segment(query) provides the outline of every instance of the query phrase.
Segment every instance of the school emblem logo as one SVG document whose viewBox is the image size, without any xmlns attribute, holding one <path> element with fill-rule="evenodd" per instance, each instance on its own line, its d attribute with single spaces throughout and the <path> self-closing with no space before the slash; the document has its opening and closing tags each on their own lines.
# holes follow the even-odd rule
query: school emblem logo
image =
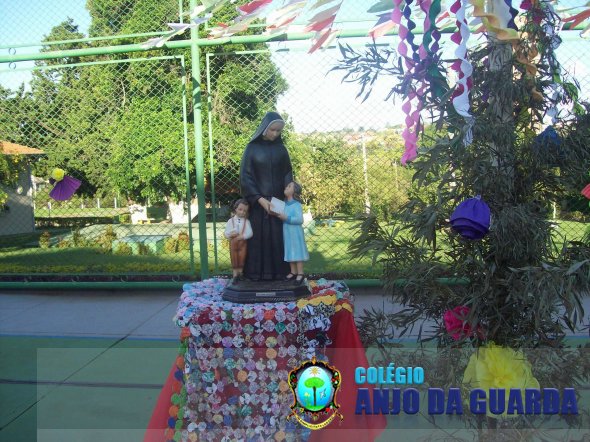
<svg viewBox="0 0 590 442">
<path fill-rule="evenodd" d="M 341 374 L 336 368 L 323 361 L 317 361 L 314 355 L 313 359 L 304 362 L 289 373 L 289 385 L 292 391 L 294 400 L 288 420 L 293 417 L 302 425 L 313 430 L 324 428 L 337 416 L 343 421 L 343 416 L 338 412 L 339 406 L 336 400 L 336 395 L 341 384 Z"/>
</svg>

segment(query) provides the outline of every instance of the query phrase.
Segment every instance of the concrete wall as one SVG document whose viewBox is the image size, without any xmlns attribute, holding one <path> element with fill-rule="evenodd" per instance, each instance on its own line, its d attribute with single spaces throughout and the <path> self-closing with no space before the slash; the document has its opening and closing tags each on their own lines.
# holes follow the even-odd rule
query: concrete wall
<svg viewBox="0 0 590 442">
<path fill-rule="evenodd" d="M 5 204 L 10 209 L 6 211 L 0 211 L 0 235 L 5 235 L 25 233 L 30 233 L 34 231 L 34 215 L 32 193 L 31 171 L 29 167 L 26 163 L 19 174 L 18 183 L 14 186 L 2 186 L 2 188 L 8 195 L 8 199 Z"/>
</svg>

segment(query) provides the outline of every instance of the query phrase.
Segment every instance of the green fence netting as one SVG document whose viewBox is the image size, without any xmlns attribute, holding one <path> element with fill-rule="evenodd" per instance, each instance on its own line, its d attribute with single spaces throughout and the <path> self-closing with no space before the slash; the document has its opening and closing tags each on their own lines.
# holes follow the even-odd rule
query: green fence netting
<svg viewBox="0 0 590 442">
<path fill-rule="evenodd" d="M 8 195 L 0 220 L 0 242 L 3 252 L 0 261 L 2 273 L 94 274 L 194 274 L 194 243 L 197 231 L 189 221 L 197 222 L 194 168 L 194 150 L 189 150 L 186 121 L 186 75 L 181 57 L 156 57 L 125 60 L 110 60 L 73 65 L 50 65 L 33 71 L 29 89 L 23 88 L 6 93 L 0 102 L 2 143 L 12 150 L 11 161 L 18 161 L 20 170 L 18 181 L 5 189 Z M 54 168 L 61 168 L 82 183 L 75 195 L 67 201 L 55 201 L 49 194 L 53 187 L 48 178 Z"/>
<path fill-rule="evenodd" d="M 285 136 L 297 179 L 303 186 L 306 237 L 311 257 L 305 272 L 318 276 L 369 278 L 378 277 L 382 270 L 368 259 L 351 261 L 347 248 L 356 231 L 357 217 L 369 212 L 392 218 L 413 192 L 428 191 L 414 187 L 412 167 L 401 167 L 403 118 L 399 102 L 384 101 L 396 78 L 379 78 L 369 98 L 363 102 L 356 84 L 342 83 L 342 73 L 331 71 L 339 57 L 338 45 L 308 55 L 309 42 L 284 42 L 280 43 L 204 47 L 201 55 L 203 115 L 203 153 L 205 160 L 205 212 L 198 214 L 195 140 L 192 109 L 191 65 L 183 66 L 190 50 L 64 58 L 4 65 L 0 73 L 0 140 L 5 151 L 0 167 L 11 171 L 0 191 L 0 273 L 5 280 L 21 280 L 34 273 L 49 280 L 84 275 L 97 275 L 103 278 L 180 278 L 201 273 L 198 221 L 206 225 L 209 271 L 217 275 L 231 272 L 223 228 L 232 202 L 239 196 L 239 164 L 244 147 L 265 112 L 277 109 L 287 121 Z M 102 37 L 121 37 L 123 43 L 145 41 L 147 34 L 165 32 L 167 22 L 187 19 L 188 4 L 173 0 L 124 2 L 89 0 L 85 15 L 75 12 L 84 2 L 70 2 L 62 8 L 48 8 L 42 20 L 25 12 L 30 5 L 5 9 L 11 20 L 28 24 L 2 35 L 0 43 L 8 53 L 32 52 L 25 45 L 49 39 L 63 43 L 42 46 L 43 51 L 103 45 Z M 577 193 L 551 203 L 551 214 L 556 240 L 584 238 L 590 219 L 589 202 Z M 581 98 L 589 98 L 590 82 L 587 76 L 588 42 L 579 38 L 577 31 L 564 31 L 557 54 L 564 68 L 580 82 Z M 58 166 L 83 183 L 73 198 L 62 203 L 49 198 L 51 171 Z M 349 16 L 338 19 L 350 25 L 367 8 L 347 9 Z M 359 46 L 369 43 L 367 39 L 340 39 L 339 43 Z M 386 36 L 378 43 L 395 47 L 398 37 Z M 89 36 L 97 41 L 79 41 Z"/>
<path fill-rule="evenodd" d="M 119 39 L 137 36 L 149 36 L 162 34 L 169 29 L 166 23 L 170 22 L 187 21 L 188 17 L 185 13 L 188 9 L 188 1 L 176 0 L 164 0 L 158 1 L 146 0 L 123 1 L 119 0 L 62 0 L 58 2 L 43 2 L 25 1 L 9 6 L 2 2 L 3 23 L 19 24 L 19 26 L 3 26 L 3 31 L 0 35 L 0 48 L 15 48 L 36 45 L 42 42 L 48 43 L 57 49 L 63 49 L 62 42 L 90 38 L 96 41 Z M 61 23 L 70 24 L 70 29 L 75 29 L 75 36 L 65 32 L 58 32 L 54 27 Z"/>
</svg>

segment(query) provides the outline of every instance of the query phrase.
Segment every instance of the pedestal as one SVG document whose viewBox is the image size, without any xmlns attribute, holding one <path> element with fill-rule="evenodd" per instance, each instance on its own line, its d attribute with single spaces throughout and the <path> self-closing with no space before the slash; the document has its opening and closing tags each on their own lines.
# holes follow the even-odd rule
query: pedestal
<svg viewBox="0 0 590 442">
<path fill-rule="evenodd" d="M 277 302 L 290 302 L 312 295 L 306 283 L 298 284 L 293 281 L 254 281 L 244 280 L 231 284 L 226 287 L 222 293 L 223 300 L 231 302 L 247 304 L 252 303 Z"/>
<path fill-rule="evenodd" d="M 163 442 L 175 440 L 260 440 L 277 441 L 294 440 L 354 442 L 367 442 L 375 439 L 385 426 L 385 416 L 355 415 L 358 384 L 354 383 L 356 367 L 369 366 L 354 320 L 351 296 L 347 286 L 339 281 L 309 281 L 313 294 L 298 302 L 278 302 L 262 304 L 245 304 L 222 301 L 221 294 L 226 287 L 226 280 L 211 279 L 184 286 L 174 320 L 181 329 L 181 348 L 160 395 L 143 442 Z M 323 356 L 342 373 L 342 385 L 338 400 L 344 421 L 337 420 L 321 430 L 313 432 L 288 419 L 294 399 L 288 384 L 289 372 L 306 360 L 319 355 Z M 281 282 L 266 286 L 272 288 L 299 289 L 294 284 Z M 319 339 L 320 335 L 327 337 L 329 341 Z"/>
</svg>

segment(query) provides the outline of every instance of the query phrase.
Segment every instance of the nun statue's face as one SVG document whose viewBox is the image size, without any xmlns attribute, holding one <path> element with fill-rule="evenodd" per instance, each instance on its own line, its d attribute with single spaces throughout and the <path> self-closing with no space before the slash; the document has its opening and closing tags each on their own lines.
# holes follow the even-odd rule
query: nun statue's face
<svg viewBox="0 0 590 442">
<path fill-rule="evenodd" d="M 280 135 L 283 129 L 284 125 L 284 123 L 280 122 L 277 121 L 270 124 L 269 126 L 263 134 L 262 138 L 265 140 L 269 141 L 273 141 L 277 139 Z"/>
</svg>

